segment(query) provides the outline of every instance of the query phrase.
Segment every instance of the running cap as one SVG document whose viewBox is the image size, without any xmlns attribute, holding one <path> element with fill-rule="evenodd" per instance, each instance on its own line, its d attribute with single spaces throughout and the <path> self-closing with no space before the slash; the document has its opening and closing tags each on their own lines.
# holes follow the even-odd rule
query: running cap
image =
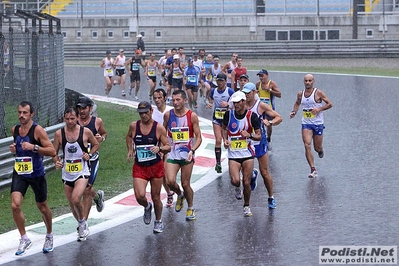
<svg viewBox="0 0 399 266">
<path fill-rule="evenodd" d="M 256 90 L 256 88 L 255 84 L 254 84 L 250 82 L 248 83 L 246 83 L 243 88 L 242 91 L 244 93 L 248 93 L 254 90 Z"/>
<path fill-rule="evenodd" d="M 137 110 L 138 113 L 143 113 L 147 112 L 152 109 L 151 104 L 146 101 L 143 101 L 139 103 Z"/>
<path fill-rule="evenodd" d="M 198 56 L 198 52 L 193 52 L 193 56 Z"/>
<path fill-rule="evenodd" d="M 173 57 L 173 59 L 180 59 L 179 55 L 177 54 L 176 53 Z"/>
<path fill-rule="evenodd" d="M 268 75 L 268 71 L 266 69 L 262 69 L 256 74 L 259 75 L 263 74 Z"/>
<path fill-rule="evenodd" d="M 89 98 L 85 96 L 81 96 L 81 98 L 80 96 L 76 105 L 76 107 L 80 107 L 78 106 L 85 108 L 88 106 L 93 106 L 93 101 Z"/>
<path fill-rule="evenodd" d="M 241 75 L 240 75 L 239 79 L 243 78 L 247 78 L 245 79 L 249 80 L 249 78 L 247 74 L 243 74 Z"/>
<path fill-rule="evenodd" d="M 240 102 L 242 100 L 246 100 L 246 96 L 244 92 L 240 91 L 235 92 L 231 97 L 230 100 L 233 102 Z"/>
<path fill-rule="evenodd" d="M 107 56 L 109 54 L 111 54 L 111 52 L 112 51 L 108 50 L 106 52 Z"/>
<path fill-rule="evenodd" d="M 142 38 L 142 36 L 143 35 L 139 34 L 135 37 L 140 38 Z"/>
<path fill-rule="evenodd" d="M 119 52 L 124 52 L 124 49 L 121 48 L 120 50 L 119 48 Z"/>
<path fill-rule="evenodd" d="M 189 64 L 191 62 L 193 62 L 193 58 L 191 57 L 189 57 L 188 60 Z"/>
<path fill-rule="evenodd" d="M 216 77 L 217 82 L 218 80 L 222 80 L 226 81 L 227 79 L 226 75 L 223 73 L 219 73 Z"/>
</svg>

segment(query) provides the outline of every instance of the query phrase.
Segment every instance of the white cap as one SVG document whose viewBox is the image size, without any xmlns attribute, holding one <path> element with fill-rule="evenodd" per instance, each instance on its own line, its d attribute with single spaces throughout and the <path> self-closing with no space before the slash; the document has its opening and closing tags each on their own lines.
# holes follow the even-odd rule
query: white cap
<svg viewBox="0 0 399 266">
<path fill-rule="evenodd" d="M 246 100 L 246 96 L 244 92 L 240 91 L 235 92 L 232 96 L 231 95 L 230 101 L 235 102 L 240 102 L 242 100 Z"/>
<path fill-rule="evenodd" d="M 139 34 L 135 37 L 140 38 L 142 38 L 142 36 L 143 35 Z"/>
<path fill-rule="evenodd" d="M 173 59 L 180 59 L 179 55 L 177 54 L 176 53 L 173 57 Z"/>
</svg>

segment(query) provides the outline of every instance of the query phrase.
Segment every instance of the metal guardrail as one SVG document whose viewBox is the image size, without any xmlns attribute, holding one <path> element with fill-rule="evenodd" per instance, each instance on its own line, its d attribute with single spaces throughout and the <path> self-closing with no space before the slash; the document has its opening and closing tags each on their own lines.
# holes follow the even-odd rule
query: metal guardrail
<svg viewBox="0 0 399 266">
<path fill-rule="evenodd" d="M 283 59 L 304 58 L 346 58 L 350 57 L 367 58 L 374 58 L 378 57 L 393 58 L 399 57 L 399 40 L 328 40 L 324 41 L 257 41 L 239 42 L 175 43 L 170 42 L 154 43 L 146 43 L 147 54 L 154 52 L 158 57 L 164 54 L 164 50 L 181 46 L 185 48 L 185 52 L 188 56 L 192 52 L 202 48 L 214 55 L 218 55 L 222 58 L 229 58 L 232 53 L 237 53 L 245 59 L 253 59 L 265 57 L 269 59 L 278 58 Z M 124 48 L 127 56 L 133 55 L 134 46 L 132 43 L 120 42 L 113 42 L 111 43 L 68 43 L 64 44 L 64 52 L 65 60 L 99 60 L 104 56 L 106 50 L 111 50 L 115 55 L 120 48 Z"/>
<path fill-rule="evenodd" d="M 9 138 L 0 139 L 0 187 L 6 186 L 11 183 L 11 176 L 13 172 L 13 166 L 15 161 L 14 156 L 9 150 L 9 146 L 13 143 L 13 137 L 7 137 Z M 63 123 L 56 125 L 45 128 L 45 132 L 46 131 L 51 141 L 53 141 L 54 133 L 59 129 L 66 125 Z M 46 171 L 50 169 L 54 168 L 54 164 L 52 162 L 52 157 L 45 156 L 43 160 L 44 161 L 45 169 Z"/>
</svg>

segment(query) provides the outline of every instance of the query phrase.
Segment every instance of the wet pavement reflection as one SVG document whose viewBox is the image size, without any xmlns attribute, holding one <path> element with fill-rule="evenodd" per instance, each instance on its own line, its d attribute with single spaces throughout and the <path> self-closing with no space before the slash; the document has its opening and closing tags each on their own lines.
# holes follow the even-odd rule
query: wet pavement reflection
<svg viewBox="0 0 399 266">
<path fill-rule="evenodd" d="M 303 73 L 270 72 L 270 78 L 276 81 L 282 92 L 282 99 L 277 99 L 276 109 L 283 117 L 282 124 L 273 128 L 273 150 L 270 154 L 270 169 L 274 182 L 277 210 L 267 210 L 267 193 L 262 181 L 258 178 L 258 186 L 251 196 L 252 217 L 245 218 L 242 211 L 243 201 L 236 200 L 227 171 L 195 194 L 195 206 L 197 210 L 197 220 L 193 222 L 184 222 L 184 213 L 177 213 L 172 209 L 164 209 L 163 218 L 165 225 L 165 233 L 156 235 L 143 223 L 141 218 L 90 236 L 86 242 L 80 243 L 74 242 L 58 247 L 55 240 L 55 251 L 49 255 L 38 254 L 24 257 L 8 265 L 116 265 L 317 265 L 319 245 L 397 245 L 399 237 L 398 227 L 399 219 L 397 209 L 399 202 L 398 192 L 399 188 L 397 164 L 399 157 L 399 133 L 397 101 L 399 97 L 399 78 L 388 78 L 324 74 L 315 74 L 315 86 L 323 90 L 333 103 L 334 107 L 324 113 L 325 120 L 324 145 L 325 154 L 324 159 L 314 158 L 319 175 L 314 180 L 307 177 L 309 170 L 301 137 L 300 117 L 288 118 L 296 97 L 296 93 L 303 88 Z M 66 87 L 85 93 L 103 95 L 104 87 L 100 68 L 87 68 L 83 71 L 76 67 L 65 67 Z M 142 87 L 139 98 L 147 99 L 148 86 L 142 76 Z M 211 113 L 201 102 L 198 114 L 209 119 Z M 111 92 L 111 97 L 120 97 L 120 92 L 116 85 Z M 257 81 L 256 72 L 250 72 L 250 80 Z"/>
</svg>

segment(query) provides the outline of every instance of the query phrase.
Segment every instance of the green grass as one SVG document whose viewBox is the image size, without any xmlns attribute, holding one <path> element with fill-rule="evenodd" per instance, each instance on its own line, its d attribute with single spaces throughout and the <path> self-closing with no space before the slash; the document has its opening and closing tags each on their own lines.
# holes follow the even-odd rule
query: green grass
<svg viewBox="0 0 399 266">
<path fill-rule="evenodd" d="M 129 107 L 100 102 L 96 102 L 98 106 L 97 112 L 99 117 L 103 119 L 108 136 L 105 142 L 101 145 L 100 154 L 100 165 L 98 175 L 94 187 L 105 191 L 106 198 L 111 198 L 132 188 L 132 183 L 131 170 L 132 164 L 127 163 L 126 158 L 127 151 L 125 142 L 125 138 L 130 122 L 139 119 L 138 115 L 134 109 Z M 48 190 L 48 203 L 53 213 L 53 217 L 68 213 L 70 212 L 69 205 L 64 193 L 63 186 L 61 179 L 61 171 L 53 171 L 47 172 Z M 10 188 L 0 189 L 0 208 L 1 212 L 0 221 L 0 234 L 12 230 L 16 228 L 12 217 L 10 198 Z M 25 196 L 22 207 L 26 221 L 25 225 L 28 226 L 42 221 L 41 215 L 36 206 L 33 191 L 29 188 Z"/>
</svg>

